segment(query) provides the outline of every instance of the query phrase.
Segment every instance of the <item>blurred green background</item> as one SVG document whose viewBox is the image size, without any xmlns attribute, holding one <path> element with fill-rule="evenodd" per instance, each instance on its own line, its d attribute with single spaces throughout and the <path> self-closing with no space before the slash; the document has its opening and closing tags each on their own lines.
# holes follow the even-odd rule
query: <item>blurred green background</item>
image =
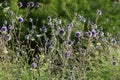
<svg viewBox="0 0 120 80">
<path fill-rule="evenodd" d="M 113 34 L 117 33 L 120 29 L 119 27 L 120 25 L 120 18 L 119 20 L 120 14 L 120 3 L 115 0 L 8 0 L 8 4 L 16 13 L 18 9 L 19 9 L 17 5 L 17 2 L 21 1 L 22 3 L 23 1 L 24 6 L 25 6 L 27 2 L 32 1 L 36 3 L 36 2 L 40 2 L 40 7 L 38 8 L 34 8 L 36 9 L 32 12 L 31 13 L 28 17 L 32 17 L 34 19 L 38 18 L 40 23 L 41 24 L 38 24 L 39 26 L 44 23 L 42 22 L 49 16 L 60 18 L 67 23 L 68 22 L 72 21 L 73 17 L 74 17 L 74 13 L 77 13 L 83 16 L 88 20 L 90 20 L 95 21 L 96 15 L 97 8 L 98 10 L 99 8 L 102 12 L 102 16 L 99 18 L 98 23 L 98 27 L 102 27 L 104 30 L 105 31 L 112 32 Z M 25 14 L 25 10 L 26 8 L 24 7 L 20 9 L 20 14 L 24 15 Z M 0 17 L 2 18 L 0 24 L 2 24 L 4 20 L 3 16 L 5 16 L 4 13 L 0 13 Z M 113 31 L 113 28 L 115 28 L 115 31 Z M 1 2 L 3 2 L 2 0 Z M 0 10 L 2 10 L 1 8 Z"/>
</svg>

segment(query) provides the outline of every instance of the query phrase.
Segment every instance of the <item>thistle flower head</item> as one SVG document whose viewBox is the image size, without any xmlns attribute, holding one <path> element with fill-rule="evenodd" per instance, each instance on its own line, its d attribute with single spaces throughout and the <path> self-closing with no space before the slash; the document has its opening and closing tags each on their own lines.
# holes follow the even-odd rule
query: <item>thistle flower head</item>
<svg viewBox="0 0 120 80">
<path fill-rule="evenodd" d="M 71 52 L 69 51 L 65 52 L 64 55 L 65 59 L 69 59 L 71 54 Z"/>
<path fill-rule="evenodd" d="M 102 11 L 98 9 L 97 12 L 98 15 L 102 15 Z"/>
<path fill-rule="evenodd" d="M 30 4 L 31 7 L 34 7 L 34 2 L 31 1 Z"/>
<path fill-rule="evenodd" d="M 3 25 L 1 29 L 2 34 L 3 33 L 6 33 L 7 31 L 7 27 Z"/>
<path fill-rule="evenodd" d="M 70 40 L 67 42 L 70 47 L 73 43 L 74 42 Z"/>
<path fill-rule="evenodd" d="M 82 35 L 80 31 L 77 31 L 75 35 L 77 37 L 81 37 Z"/>
<path fill-rule="evenodd" d="M 18 20 L 19 22 L 23 22 L 24 21 L 22 17 L 19 17 Z"/>
<path fill-rule="evenodd" d="M 42 26 L 41 30 L 44 32 L 48 31 L 47 30 L 46 26 Z"/>
<path fill-rule="evenodd" d="M 92 32 L 90 31 L 85 33 L 87 34 L 86 35 L 89 37 L 93 36 L 92 35 Z"/>
<path fill-rule="evenodd" d="M 92 36 L 95 37 L 96 37 L 96 31 L 97 30 L 93 29 L 90 31 L 92 32 Z"/>
<path fill-rule="evenodd" d="M 37 64 L 34 62 L 29 66 L 33 69 L 37 68 Z"/>
<path fill-rule="evenodd" d="M 113 61 L 112 64 L 113 66 L 117 66 L 118 63 L 115 61 Z"/>
<path fill-rule="evenodd" d="M 110 41 L 114 44 L 117 42 L 115 38 L 114 38 Z"/>
<path fill-rule="evenodd" d="M 18 7 L 20 8 L 24 5 L 23 4 L 22 2 L 17 2 Z"/>
<path fill-rule="evenodd" d="M 34 2 L 30 1 L 32 2 L 27 2 L 27 7 L 34 7 Z"/>
<path fill-rule="evenodd" d="M 10 41 L 11 39 L 11 35 L 9 34 L 8 33 L 5 37 L 6 42 L 7 41 Z"/>
<path fill-rule="evenodd" d="M 65 34 L 64 29 L 60 29 L 59 32 L 60 35 L 64 35 Z"/>
</svg>

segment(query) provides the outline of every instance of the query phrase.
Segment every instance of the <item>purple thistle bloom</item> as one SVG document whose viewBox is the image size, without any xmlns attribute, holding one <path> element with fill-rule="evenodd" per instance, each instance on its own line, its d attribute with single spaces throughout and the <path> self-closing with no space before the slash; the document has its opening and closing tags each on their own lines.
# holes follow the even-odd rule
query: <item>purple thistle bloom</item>
<svg viewBox="0 0 120 80">
<path fill-rule="evenodd" d="M 7 28 L 8 27 L 4 26 L 1 28 L 1 32 L 6 33 L 7 32 Z"/>
<path fill-rule="evenodd" d="M 116 60 L 115 62 L 114 60 L 112 63 L 113 66 L 116 66 L 117 64 Z"/>
<path fill-rule="evenodd" d="M 80 31 L 77 31 L 75 35 L 77 36 L 75 37 L 81 37 L 82 36 Z"/>
<path fill-rule="evenodd" d="M 30 2 L 27 2 L 27 7 L 30 7 Z"/>
<path fill-rule="evenodd" d="M 110 41 L 114 44 L 116 43 L 116 40 L 114 38 Z"/>
<path fill-rule="evenodd" d="M 33 69 L 37 68 L 37 65 L 34 61 L 31 65 L 32 70 Z"/>
<path fill-rule="evenodd" d="M 97 14 L 100 15 L 102 15 L 102 11 L 101 10 L 97 10 Z"/>
<path fill-rule="evenodd" d="M 65 33 L 63 29 L 60 29 L 59 33 L 60 35 L 64 35 L 64 33 Z"/>
<path fill-rule="evenodd" d="M 23 22 L 23 18 L 21 17 L 19 18 L 18 19 L 19 22 Z"/>
<path fill-rule="evenodd" d="M 30 2 L 30 6 L 33 7 L 34 7 L 34 2 Z"/>
<path fill-rule="evenodd" d="M 21 8 L 23 6 L 22 2 L 17 2 L 18 7 Z"/>
<path fill-rule="evenodd" d="M 74 43 L 70 40 L 68 42 L 69 47 L 70 46 Z"/>
<path fill-rule="evenodd" d="M 67 53 L 66 51 L 64 55 L 66 59 L 69 59 L 71 54 L 70 51 L 67 51 Z"/>
<path fill-rule="evenodd" d="M 90 31 L 85 33 L 87 34 L 86 35 L 89 37 L 93 36 L 92 35 L 92 32 Z"/>
<path fill-rule="evenodd" d="M 46 26 L 42 26 L 41 30 L 44 32 L 48 31 L 47 30 Z"/>
<path fill-rule="evenodd" d="M 91 30 L 93 38 L 94 37 L 96 37 L 96 30 L 94 28 L 93 30 Z"/>
<path fill-rule="evenodd" d="M 5 40 L 8 41 L 12 40 L 11 39 L 11 36 L 9 34 L 5 36 Z"/>
<path fill-rule="evenodd" d="M 27 7 L 34 7 L 34 2 L 27 2 Z"/>
</svg>

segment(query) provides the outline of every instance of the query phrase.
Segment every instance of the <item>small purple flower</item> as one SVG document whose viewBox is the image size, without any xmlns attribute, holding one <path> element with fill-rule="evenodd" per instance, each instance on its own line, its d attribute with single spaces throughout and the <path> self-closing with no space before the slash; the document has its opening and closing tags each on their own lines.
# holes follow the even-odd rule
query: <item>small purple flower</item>
<svg viewBox="0 0 120 80">
<path fill-rule="evenodd" d="M 49 15 L 48 18 L 47 18 L 50 23 L 52 19 Z"/>
<path fill-rule="evenodd" d="M 68 43 L 68 44 L 70 47 L 73 43 L 73 41 L 69 40 Z"/>
<path fill-rule="evenodd" d="M 113 66 L 116 66 L 117 64 L 116 60 L 115 62 L 114 60 L 112 63 Z"/>
<path fill-rule="evenodd" d="M 30 7 L 30 2 L 27 2 L 27 7 Z"/>
<path fill-rule="evenodd" d="M 1 31 L 2 33 L 6 33 L 7 31 L 7 27 L 6 26 L 2 26 Z"/>
<path fill-rule="evenodd" d="M 59 32 L 60 35 L 64 35 L 65 33 L 63 29 L 60 29 Z"/>
<path fill-rule="evenodd" d="M 19 22 L 23 22 L 23 18 L 21 17 L 19 18 L 18 19 Z"/>
<path fill-rule="evenodd" d="M 93 30 L 91 30 L 93 38 L 94 37 L 96 37 L 96 30 L 94 28 Z"/>
<path fill-rule="evenodd" d="M 93 36 L 92 35 L 92 32 L 90 31 L 85 33 L 87 34 L 86 35 L 89 37 Z"/>
<path fill-rule="evenodd" d="M 75 37 L 81 37 L 82 36 L 80 31 L 77 31 L 75 35 L 77 36 Z"/>
<path fill-rule="evenodd" d="M 46 26 L 42 26 L 41 30 L 44 32 L 48 31 L 47 30 Z"/>
<path fill-rule="evenodd" d="M 30 2 L 30 6 L 33 7 L 34 7 L 34 2 Z"/>
<path fill-rule="evenodd" d="M 17 2 L 18 7 L 21 8 L 23 6 L 22 2 Z"/>
<path fill-rule="evenodd" d="M 113 38 L 111 41 L 114 45 L 117 41 Z"/>
<path fill-rule="evenodd" d="M 33 62 L 30 67 L 33 69 L 37 68 L 37 64 L 34 62 Z"/>
<path fill-rule="evenodd" d="M 34 7 L 34 2 L 27 2 L 27 7 Z"/>
<path fill-rule="evenodd" d="M 45 45 L 46 48 L 51 48 L 52 47 L 50 43 L 46 42 Z"/>
<path fill-rule="evenodd" d="M 12 40 L 11 39 L 11 36 L 9 34 L 5 36 L 5 40 L 8 41 Z"/>
<path fill-rule="evenodd" d="M 67 59 L 69 59 L 71 54 L 70 51 L 68 51 L 64 53 L 64 57 Z"/>
</svg>

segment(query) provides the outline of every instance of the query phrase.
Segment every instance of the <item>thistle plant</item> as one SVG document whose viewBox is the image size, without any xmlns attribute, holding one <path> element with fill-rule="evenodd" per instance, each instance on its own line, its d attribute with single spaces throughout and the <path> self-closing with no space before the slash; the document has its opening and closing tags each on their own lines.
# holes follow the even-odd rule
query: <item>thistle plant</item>
<svg viewBox="0 0 120 80">
<path fill-rule="evenodd" d="M 100 15 L 104 15 L 101 10 L 97 10 L 96 17 L 96 19 L 92 21 L 92 20 L 86 18 L 80 14 L 76 13 L 74 17 L 72 18 L 70 22 L 66 22 L 61 18 L 49 16 L 43 22 L 40 26 L 38 26 L 39 22 L 37 21 L 41 19 L 35 19 L 30 16 L 29 18 L 29 16 L 35 9 L 39 7 L 40 3 L 35 3 L 30 1 L 25 4 L 26 6 L 25 10 L 26 14 L 20 14 L 21 9 L 25 5 L 21 2 L 17 2 L 18 9 L 16 13 L 10 9 L 8 9 L 7 13 L 4 13 L 8 16 L 1 27 L 0 44 L 0 52 L 1 54 L 8 53 L 7 56 L 10 59 L 9 62 L 19 65 L 23 67 L 26 65 L 27 69 L 23 68 L 23 69 L 28 70 L 30 76 L 31 73 L 32 79 L 38 79 L 40 76 L 40 79 L 47 80 L 49 76 L 49 79 L 62 80 L 84 80 L 95 79 L 95 77 L 99 78 L 99 75 L 104 76 L 101 71 L 96 71 L 105 67 L 109 76 L 112 76 L 109 78 L 108 76 L 104 79 L 119 79 L 118 73 L 119 59 L 114 56 L 115 54 L 118 55 L 116 51 L 111 49 L 119 48 L 119 32 L 116 37 L 112 35 L 112 34 L 108 32 L 104 32 L 104 27 L 100 27 L 99 24 L 99 18 L 103 16 Z M 20 70 L 21 75 L 17 75 L 16 78 L 20 79 L 20 78 L 24 73 Z M 111 66 L 114 73 L 112 73 L 111 69 L 107 66 Z M 47 77 L 43 78 L 44 74 Z M 115 76 L 115 72 L 117 73 Z"/>
</svg>

